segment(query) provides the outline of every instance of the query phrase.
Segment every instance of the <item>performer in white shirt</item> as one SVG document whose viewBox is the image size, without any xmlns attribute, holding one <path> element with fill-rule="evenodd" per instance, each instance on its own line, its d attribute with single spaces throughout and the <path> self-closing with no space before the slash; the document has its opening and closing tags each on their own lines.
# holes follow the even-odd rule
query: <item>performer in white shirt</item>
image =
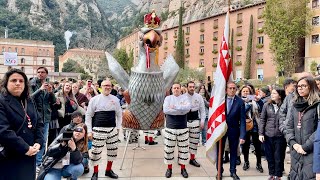
<svg viewBox="0 0 320 180">
<path fill-rule="evenodd" d="M 182 95 L 180 95 L 181 91 L 181 85 L 178 83 L 173 83 L 172 89 L 173 95 L 167 96 L 164 101 L 163 107 L 163 111 L 166 115 L 166 126 L 164 130 L 164 152 L 165 150 L 164 159 L 164 163 L 168 165 L 168 168 L 165 175 L 168 178 L 170 178 L 172 174 L 172 165 L 174 158 L 174 152 L 176 143 L 178 147 L 178 162 L 181 167 L 181 173 L 184 178 L 188 178 L 188 174 L 186 170 L 185 165 L 188 159 L 189 130 L 187 127 L 187 118 L 186 114 L 190 111 L 191 105 L 187 97 Z"/>
<path fill-rule="evenodd" d="M 189 164 L 190 164 L 196 167 L 200 167 L 200 164 L 195 160 L 195 156 L 197 153 L 197 148 L 200 141 L 200 129 L 203 129 L 206 116 L 205 110 L 205 106 L 204 101 L 201 95 L 197 93 L 195 93 L 195 84 L 193 81 L 189 81 L 187 85 L 187 93 L 184 94 L 189 100 L 191 104 L 191 110 L 187 115 L 187 126 L 189 129 L 189 145 L 190 159 Z"/>
<path fill-rule="evenodd" d="M 122 110 L 119 101 L 117 97 L 110 94 L 111 90 L 111 82 L 108 80 L 106 80 L 101 83 L 102 93 L 98 95 L 93 97 L 89 102 L 88 108 L 86 114 L 85 122 L 88 128 L 88 137 L 91 138 L 93 137 L 92 150 L 92 155 L 91 159 L 94 166 L 94 172 L 92 176 L 91 180 L 98 180 L 98 165 L 101 158 L 101 153 L 105 143 L 107 147 L 108 162 L 106 167 L 105 176 L 112 178 L 117 179 L 119 176 L 112 171 L 112 162 L 116 159 L 117 155 L 118 145 L 118 133 L 122 123 Z"/>
</svg>

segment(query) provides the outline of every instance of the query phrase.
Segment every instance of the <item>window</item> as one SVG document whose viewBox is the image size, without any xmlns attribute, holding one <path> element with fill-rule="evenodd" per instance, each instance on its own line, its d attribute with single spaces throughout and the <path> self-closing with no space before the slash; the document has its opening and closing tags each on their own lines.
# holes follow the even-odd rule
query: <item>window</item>
<svg viewBox="0 0 320 180">
<path fill-rule="evenodd" d="M 47 56 L 50 56 L 49 50 L 47 50 Z M 100 59 L 100 56 L 99 57 Z"/>
<path fill-rule="evenodd" d="M 319 42 L 319 34 L 315 35 L 312 35 L 312 43 L 314 44 L 318 44 Z"/>
<path fill-rule="evenodd" d="M 204 53 L 204 46 L 201 46 L 200 48 L 200 52 L 203 53 Z"/>
<path fill-rule="evenodd" d="M 263 27 L 264 23 L 265 22 L 258 22 L 258 29 L 261 29 Z"/>
<path fill-rule="evenodd" d="M 43 59 L 42 62 L 43 65 L 47 64 L 46 63 L 46 59 Z"/>
<path fill-rule="evenodd" d="M 242 13 L 238 13 L 237 16 L 237 21 L 242 21 Z"/>
<path fill-rule="evenodd" d="M 213 33 L 213 37 L 218 37 L 218 31 L 216 31 Z"/>
<path fill-rule="evenodd" d="M 198 65 L 203 66 L 204 66 L 204 59 L 200 59 L 200 64 Z"/>
<path fill-rule="evenodd" d="M 242 40 L 237 40 L 237 46 L 242 46 Z"/>
<path fill-rule="evenodd" d="M 259 68 L 257 70 L 257 79 L 258 79 L 262 80 L 263 78 L 263 69 Z"/>
<path fill-rule="evenodd" d="M 242 80 L 242 70 L 236 70 L 236 81 L 238 81 Z"/>
<path fill-rule="evenodd" d="M 258 8 L 258 17 L 261 16 L 262 16 L 264 8 Z"/>
<path fill-rule="evenodd" d="M 241 61 L 241 55 L 237 55 L 236 57 L 236 61 Z"/>
<path fill-rule="evenodd" d="M 168 39 L 168 33 L 166 31 L 164 38 L 165 36 L 165 39 Z"/>
<path fill-rule="evenodd" d="M 186 54 L 189 55 L 189 49 L 186 49 Z"/>
<path fill-rule="evenodd" d="M 204 34 L 201 34 L 200 37 L 200 41 L 204 41 Z"/>
<path fill-rule="evenodd" d="M 200 29 L 204 29 L 204 23 L 201 23 L 200 25 Z"/>
<path fill-rule="evenodd" d="M 177 36 L 177 30 L 174 30 L 174 36 Z"/>
<path fill-rule="evenodd" d="M 39 49 L 39 53 L 38 54 L 39 56 L 43 54 L 42 53 L 41 49 Z"/>
<path fill-rule="evenodd" d="M 320 21 L 320 17 L 318 16 L 316 16 L 312 18 L 312 25 L 314 26 L 318 26 Z"/>
<path fill-rule="evenodd" d="M 23 47 L 21 50 L 21 54 L 24 55 L 25 53 L 25 49 Z"/>
<path fill-rule="evenodd" d="M 259 38 L 258 36 L 258 44 L 264 44 L 264 36 L 260 36 Z"/>
<path fill-rule="evenodd" d="M 217 25 L 218 27 L 218 19 L 215 19 L 213 24 L 215 28 Z"/>
<path fill-rule="evenodd" d="M 16 52 L 18 53 L 18 48 L 16 46 L 15 51 Z"/>
<path fill-rule="evenodd" d="M 237 27 L 237 33 L 242 33 L 242 26 L 238 26 L 240 27 Z"/>
<path fill-rule="evenodd" d="M 21 67 L 21 71 L 25 72 L 25 68 L 23 67 Z"/>
<path fill-rule="evenodd" d="M 312 0 L 312 8 L 318 8 L 319 6 L 319 0 Z"/>
<path fill-rule="evenodd" d="M 9 47 L 8 50 L 8 52 L 11 52 L 11 47 Z"/>
<path fill-rule="evenodd" d="M 213 50 L 218 50 L 218 45 L 216 44 L 213 45 Z"/>
<path fill-rule="evenodd" d="M 263 57 L 263 52 L 259 52 L 261 53 L 257 53 L 257 59 L 261 59 L 262 61 Z"/>
<path fill-rule="evenodd" d="M 186 38 L 186 43 L 189 44 L 189 38 L 190 37 Z"/>
<path fill-rule="evenodd" d="M 177 44 L 177 40 L 174 41 L 175 47 Z"/>
<path fill-rule="evenodd" d="M 218 63 L 217 60 L 217 58 L 213 58 L 213 63 Z"/>
<path fill-rule="evenodd" d="M 21 58 L 21 64 L 24 64 L 25 62 L 25 58 Z"/>
<path fill-rule="evenodd" d="M 190 33 L 190 27 L 186 27 L 186 33 Z"/>
<path fill-rule="evenodd" d="M 2 52 L 5 52 L 5 47 L 2 47 Z"/>
</svg>

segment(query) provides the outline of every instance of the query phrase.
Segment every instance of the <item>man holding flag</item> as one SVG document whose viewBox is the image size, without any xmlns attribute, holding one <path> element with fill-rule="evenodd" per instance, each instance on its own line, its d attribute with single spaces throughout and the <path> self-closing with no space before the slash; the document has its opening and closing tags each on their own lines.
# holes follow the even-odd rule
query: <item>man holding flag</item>
<svg viewBox="0 0 320 180">
<path fill-rule="evenodd" d="M 230 58 L 228 45 L 229 31 L 229 12 L 227 12 L 224 32 L 219 53 L 219 59 L 217 69 L 215 75 L 214 87 L 211 94 L 209 113 L 207 136 L 206 151 L 207 156 L 214 164 L 218 158 L 218 161 L 216 165 L 218 172 L 217 179 L 221 179 L 223 171 L 222 166 L 222 154 L 224 151 L 224 146 L 227 136 L 229 140 L 230 154 L 230 169 L 231 177 L 236 180 L 240 179 L 236 173 L 236 167 L 237 149 L 239 142 L 239 137 L 242 145 L 244 142 L 246 130 L 245 129 L 245 109 L 244 102 L 240 98 L 236 96 L 236 85 L 232 81 L 232 62 Z M 216 146 L 220 139 L 219 147 Z"/>
</svg>

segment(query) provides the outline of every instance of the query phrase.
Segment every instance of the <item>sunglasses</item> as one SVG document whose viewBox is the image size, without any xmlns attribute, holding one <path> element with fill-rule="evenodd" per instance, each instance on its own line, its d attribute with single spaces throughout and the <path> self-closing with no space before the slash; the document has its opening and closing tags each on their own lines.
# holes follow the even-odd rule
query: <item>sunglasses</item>
<svg viewBox="0 0 320 180">
<path fill-rule="evenodd" d="M 81 127 L 77 127 L 73 130 L 76 132 L 83 132 L 83 128 Z"/>
</svg>

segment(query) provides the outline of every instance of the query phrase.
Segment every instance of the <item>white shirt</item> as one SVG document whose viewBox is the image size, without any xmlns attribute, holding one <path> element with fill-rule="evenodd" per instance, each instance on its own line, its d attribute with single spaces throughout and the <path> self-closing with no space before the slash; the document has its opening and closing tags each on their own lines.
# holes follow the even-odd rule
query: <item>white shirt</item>
<svg viewBox="0 0 320 180">
<path fill-rule="evenodd" d="M 188 113 L 189 112 L 191 108 L 191 104 L 189 100 L 186 96 L 181 95 L 177 96 L 171 95 L 165 98 L 163 106 L 163 111 L 165 114 L 172 115 L 184 115 Z"/>
<path fill-rule="evenodd" d="M 190 93 L 186 93 L 182 96 L 186 96 L 189 100 L 191 103 L 191 111 L 198 111 L 200 116 L 199 116 L 201 120 L 201 122 L 205 122 L 206 115 L 205 110 L 205 106 L 203 98 L 200 94 L 196 93 L 195 93 L 192 95 L 188 94 Z"/>
<path fill-rule="evenodd" d="M 116 96 L 109 94 L 108 96 L 102 95 L 104 94 L 100 94 L 96 96 L 95 96 L 91 99 L 90 99 L 88 107 L 86 112 L 85 123 L 86 124 L 88 129 L 88 133 L 91 133 L 92 131 L 92 117 L 94 116 L 95 112 L 104 111 L 115 111 L 116 115 L 116 126 L 119 130 L 121 128 L 122 120 L 122 111 L 119 100 Z"/>
</svg>

